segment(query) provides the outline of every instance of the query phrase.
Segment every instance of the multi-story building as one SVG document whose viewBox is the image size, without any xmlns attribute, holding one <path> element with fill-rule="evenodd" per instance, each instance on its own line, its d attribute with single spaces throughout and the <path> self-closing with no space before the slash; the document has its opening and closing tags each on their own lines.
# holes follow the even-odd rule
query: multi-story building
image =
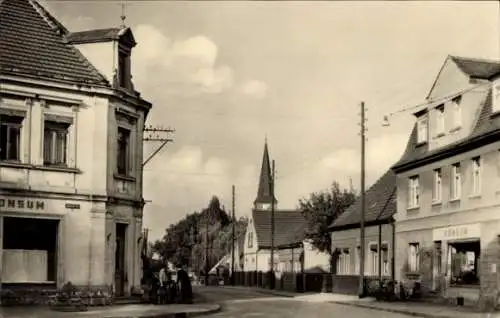
<svg viewBox="0 0 500 318">
<path fill-rule="evenodd" d="M 0 247 L 1 284 L 4 289 L 17 284 L 27 285 L 60 286 L 69 281 L 82 288 L 98 289 L 107 292 L 114 290 L 117 295 L 126 295 L 140 285 L 141 269 L 140 256 L 143 201 L 142 188 L 142 134 L 145 120 L 152 105 L 140 97 L 133 87 L 131 79 L 132 50 L 136 43 L 130 29 L 126 27 L 71 33 L 35 0 L 2 0 L 0 6 Z"/>
<path fill-rule="evenodd" d="M 437 290 L 450 297 L 461 295 L 467 299 L 480 300 L 480 304 L 486 304 L 488 299 L 496 301 L 500 281 L 497 267 L 500 262 L 500 196 L 500 103 L 499 94 L 500 62 L 449 56 L 441 69 L 427 98 L 428 104 L 414 114 L 416 122 L 403 157 L 393 168 L 397 176 L 396 255 L 396 279 L 420 279 L 423 290 Z"/>
</svg>

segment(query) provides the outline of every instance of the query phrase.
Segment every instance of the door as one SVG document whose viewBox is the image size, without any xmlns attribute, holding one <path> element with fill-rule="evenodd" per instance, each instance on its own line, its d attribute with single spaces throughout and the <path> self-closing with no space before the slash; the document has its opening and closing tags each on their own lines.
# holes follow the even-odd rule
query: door
<svg viewBox="0 0 500 318">
<path fill-rule="evenodd" d="M 124 296 L 125 294 L 126 276 L 126 260 L 125 256 L 126 248 L 126 234 L 127 224 L 117 223 L 116 226 L 116 238 L 115 261 L 115 290 L 116 296 Z"/>
</svg>

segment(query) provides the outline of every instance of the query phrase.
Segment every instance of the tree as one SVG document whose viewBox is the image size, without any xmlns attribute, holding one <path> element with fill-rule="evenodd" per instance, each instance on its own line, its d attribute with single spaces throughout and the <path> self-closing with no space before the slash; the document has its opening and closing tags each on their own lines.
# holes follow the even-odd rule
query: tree
<svg viewBox="0 0 500 318">
<path fill-rule="evenodd" d="M 328 228 L 338 216 L 342 214 L 349 206 L 355 202 L 356 198 L 356 192 L 352 189 L 341 189 L 337 181 L 333 183 L 328 191 L 322 191 L 310 194 L 308 199 L 303 199 L 299 200 L 299 208 L 307 221 L 307 227 L 305 235 L 306 239 L 310 240 L 314 248 L 322 252 L 331 253 L 331 235 Z"/>
</svg>

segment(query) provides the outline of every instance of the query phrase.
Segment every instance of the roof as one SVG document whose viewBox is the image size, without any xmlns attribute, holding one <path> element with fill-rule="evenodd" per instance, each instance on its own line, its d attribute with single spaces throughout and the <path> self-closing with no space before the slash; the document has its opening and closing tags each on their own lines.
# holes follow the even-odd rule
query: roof
<svg viewBox="0 0 500 318">
<path fill-rule="evenodd" d="M 466 57 L 462 57 L 450 55 L 449 56 L 464 73 L 473 78 L 488 79 L 497 74 L 500 73 L 500 61 L 491 60 Z"/>
<path fill-rule="evenodd" d="M 93 85 L 109 85 L 108 81 L 99 72 L 75 47 L 67 43 L 65 37 L 68 33 L 67 29 L 39 4 L 33 0 L 2 0 L 0 4 L 0 71 L 4 73 L 48 80 L 68 81 Z"/>
<path fill-rule="evenodd" d="M 254 203 L 272 203 L 273 199 L 272 196 L 270 183 L 272 179 L 270 162 L 267 142 L 266 140 L 264 147 L 263 157 L 262 161 L 261 170 L 259 181 L 257 196 Z M 275 203 L 277 198 L 274 198 Z"/>
<path fill-rule="evenodd" d="M 279 210 L 275 212 L 275 224 L 274 243 L 275 247 L 296 243 L 299 239 L 301 242 L 301 236 L 307 222 L 300 211 L 296 210 Z M 252 214 L 253 221 L 256 233 L 257 243 L 259 248 L 271 248 L 271 211 L 254 210 Z"/>
<path fill-rule="evenodd" d="M 370 223 L 368 222 L 388 221 L 396 212 L 396 174 L 390 169 L 382 175 L 365 193 L 366 210 L 365 213 L 365 222 Z M 334 221 L 330 227 L 332 229 L 360 224 L 361 218 L 361 201 L 359 197 L 352 205 L 348 208 Z"/>
<path fill-rule="evenodd" d="M 471 143 L 476 142 L 483 137 L 485 138 L 490 134 L 495 133 L 500 131 L 500 126 L 498 121 L 491 118 L 492 110 L 492 95 L 491 90 L 488 90 L 480 100 L 480 105 L 478 114 L 471 132 L 467 137 L 440 148 L 438 148 L 432 151 L 428 151 L 428 144 L 419 145 L 417 142 L 417 125 L 415 123 L 404 153 L 398 162 L 392 167 L 396 172 L 406 170 L 413 166 L 418 165 L 434 160 L 433 158 L 437 158 L 451 154 L 454 150 L 457 154 L 460 149 L 467 149 Z"/>
<path fill-rule="evenodd" d="M 97 29 L 85 31 L 70 33 L 67 37 L 68 42 L 73 43 L 93 43 L 110 41 L 114 40 L 118 40 L 126 35 L 131 38 L 129 39 L 134 47 L 136 43 L 129 28 L 106 28 L 104 29 Z"/>
</svg>

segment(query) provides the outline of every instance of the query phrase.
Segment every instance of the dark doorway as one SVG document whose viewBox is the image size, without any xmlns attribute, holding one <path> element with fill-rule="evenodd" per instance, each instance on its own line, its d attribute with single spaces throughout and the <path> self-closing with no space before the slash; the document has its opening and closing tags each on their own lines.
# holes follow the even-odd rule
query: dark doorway
<svg viewBox="0 0 500 318">
<path fill-rule="evenodd" d="M 126 240 L 127 224 L 117 223 L 116 226 L 116 239 L 115 262 L 115 292 L 117 296 L 124 296 L 125 292 L 126 276 L 126 256 Z"/>
<path fill-rule="evenodd" d="M 3 230 L 4 230 L 3 243 L 4 257 L 9 258 L 4 260 L 4 264 L 8 267 L 3 269 L 2 278 L 10 283 L 56 283 L 57 277 L 57 245 L 59 220 L 16 217 L 4 217 L 4 221 Z"/>
</svg>

